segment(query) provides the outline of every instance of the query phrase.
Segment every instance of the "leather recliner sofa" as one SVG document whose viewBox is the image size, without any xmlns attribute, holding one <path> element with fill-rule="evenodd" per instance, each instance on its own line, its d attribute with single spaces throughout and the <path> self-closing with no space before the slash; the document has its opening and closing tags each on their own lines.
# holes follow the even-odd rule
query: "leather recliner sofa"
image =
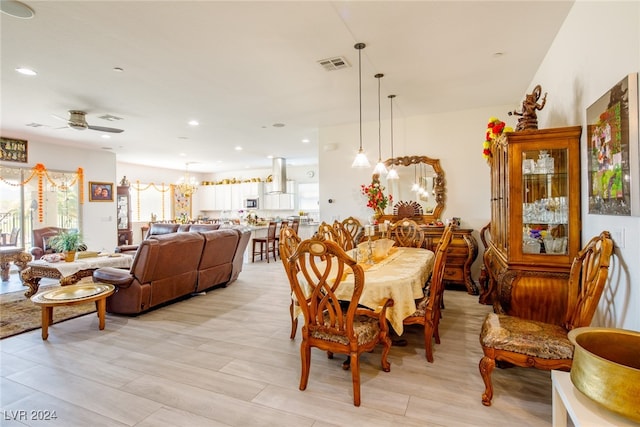
<svg viewBox="0 0 640 427">
<path fill-rule="evenodd" d="M 189 224 L 167 223 L 152 223 L 145 237 L 145 240 L 151 236 L 166 234 L 179 232 L 194 231 L 205 231 L 216 230 L 220 228 L 220 224 Z M 135 244 L 135 245 L 130 244 L 128 245 L 120 245 L 115 248 L 115 253 L 122 253 L 132 255 L 134 255 L 140 245 Z"/>
<path fill-rule="evenodd" d="M 143 241 L 136 252 L 131 268 L 127 270 L 106 267 L 98 269 L 92 274 L 94 282 L 110 283 L 117 287 L 116 293 L 107 298 L 107 311 L 111 313 L 128 314 L 137 314 L 170 301 L 217 286 L 229 284 L 232 280 L 234 269 L 233 261 L 238 254 L 243 234 L 248 232 L 235 229 L 224 229 L 201 232 L 180 232 L 151 236 Z"/>
</svg>

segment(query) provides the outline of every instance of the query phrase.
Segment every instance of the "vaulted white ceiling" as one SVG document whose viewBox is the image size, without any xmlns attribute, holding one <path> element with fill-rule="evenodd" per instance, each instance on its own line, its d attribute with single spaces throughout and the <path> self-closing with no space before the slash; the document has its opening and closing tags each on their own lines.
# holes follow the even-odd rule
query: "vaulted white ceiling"
<svg viewBox="0 0 640 427">
<path fill-rule="evenodd" d="M 573 1 L 352 1 L 348 2 L 310 1 L 25 1 L 35 12 L 33 19 L 20 19 L 1 13 L 1 136 L 115 151 L 118 161 L 177 169 L 192 161 L 190 171 L 207 172 L 271 166 L 268 155 L 286 157 L 289 164 L 317 163 L 317 140 L 320 127 L 358 122 L 358 54 L 353 44 L 361 41 L 368 46 L 362 51 L 363 121 L 378 121 L 376 73 L 382 73 L 383 118 L 389 118 L 387 94 L 398 94 L 393 106 L 395 118 L 505 104 L 519 105 L 538 66 L 572 6 Z M 90 125 L 120 128 L 125 131 L 103 140 L 103 132 L 63 128 L 70 109 L 83 110 Z M 351 67 L 332 71 L 325 71 L 317 61 L 342 56 Z M 16 66 L 36 69 L 38 76 L 24 76 L 15 71 Z M 106 121 L 105 115 L 116 116 L 122 120 Z M 193 119 L 200 121 L 197 127 L 187 125 Z M 359 137 L 354 134 L 354 151 Z"/>
</svg>

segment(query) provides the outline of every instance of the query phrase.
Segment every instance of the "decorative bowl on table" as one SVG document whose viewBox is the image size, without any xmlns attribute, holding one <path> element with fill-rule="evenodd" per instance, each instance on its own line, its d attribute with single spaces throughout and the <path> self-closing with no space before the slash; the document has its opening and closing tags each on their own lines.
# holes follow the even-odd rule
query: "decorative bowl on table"
<svg viewBox="0 0 640 427">
<path fill-rule="evenodd" d="M 373 257 L 377 259 L 381 259 L 387 257 L 389 254 L 390 249 L 394 246 L 395 240 L 384 238 L 377 240 L 373 242 L 374 246 L 373 247 Z"/>
<path fill-rule="evenodd" d="M 570 377 L 575 387 L 588 397 L 612 411 L 620 414 L 635 421 L 640 423 L 640 332 L 611 328 L 582 327 L 570 331 L 568 337 L 575 347 Z"/>
</svg>

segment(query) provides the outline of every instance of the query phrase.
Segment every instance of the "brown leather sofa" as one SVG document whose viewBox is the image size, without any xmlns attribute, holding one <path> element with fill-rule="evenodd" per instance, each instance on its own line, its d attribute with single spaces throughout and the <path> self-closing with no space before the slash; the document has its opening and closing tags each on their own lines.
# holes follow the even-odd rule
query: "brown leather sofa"
<svg viewBox="0 0 640 427">
<path fill-rule="evenodd" d="M 152 223 L 145 237 L 145 239 L 151 236 L 160 235 L 178 232 L 195 231 L 193 232 L 216 230 L 220 228 L 220 224 L 189 224 L 167 223 Z M 139 245 L 120 245 L 115 248 L 115 253 L 122 253 L 132 255 L 134 255 L 137 250 Z"/>
<path fill-rule="evenodd" d="M 151 236 L 143 241 L 137 250 L 130 271 L 114 268 L 100 268 L 93 273 L 93 281 L 114 284 L 117 289 L 116 293 L 107 298 L 107 311 L 111 313 L 136 314 L 173 300 L 214 287 L 230 283 L 234 270 L 233 262 L 240 248 L 239 244 L 247 231 L 236 229 L 225 229 L 200 232 L 178 232 Z"/>
</svg>

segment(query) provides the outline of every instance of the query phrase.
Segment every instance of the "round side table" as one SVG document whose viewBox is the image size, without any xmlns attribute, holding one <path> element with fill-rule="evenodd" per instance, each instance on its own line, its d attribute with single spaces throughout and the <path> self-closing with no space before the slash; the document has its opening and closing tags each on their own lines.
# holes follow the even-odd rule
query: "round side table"
<svg viewBox="0 0 640 427">
<path fill-rule="evenodd" d="M 35 295 L 31 297 L 32 302 L 42 307 L 42 339 L 47 341 L 48 335 L 48 327 L 53 321 L 53 309 L 57 306 L 64 306 L 73 305 L 90 302 L 95 302 L 99 321 L 99 329 L 103 330 L 105 326 L 106 298 L 115 292 L 115 288 L 112 284 L 97 283 L 66 286 L 43 292 Z"/>
</svg>

